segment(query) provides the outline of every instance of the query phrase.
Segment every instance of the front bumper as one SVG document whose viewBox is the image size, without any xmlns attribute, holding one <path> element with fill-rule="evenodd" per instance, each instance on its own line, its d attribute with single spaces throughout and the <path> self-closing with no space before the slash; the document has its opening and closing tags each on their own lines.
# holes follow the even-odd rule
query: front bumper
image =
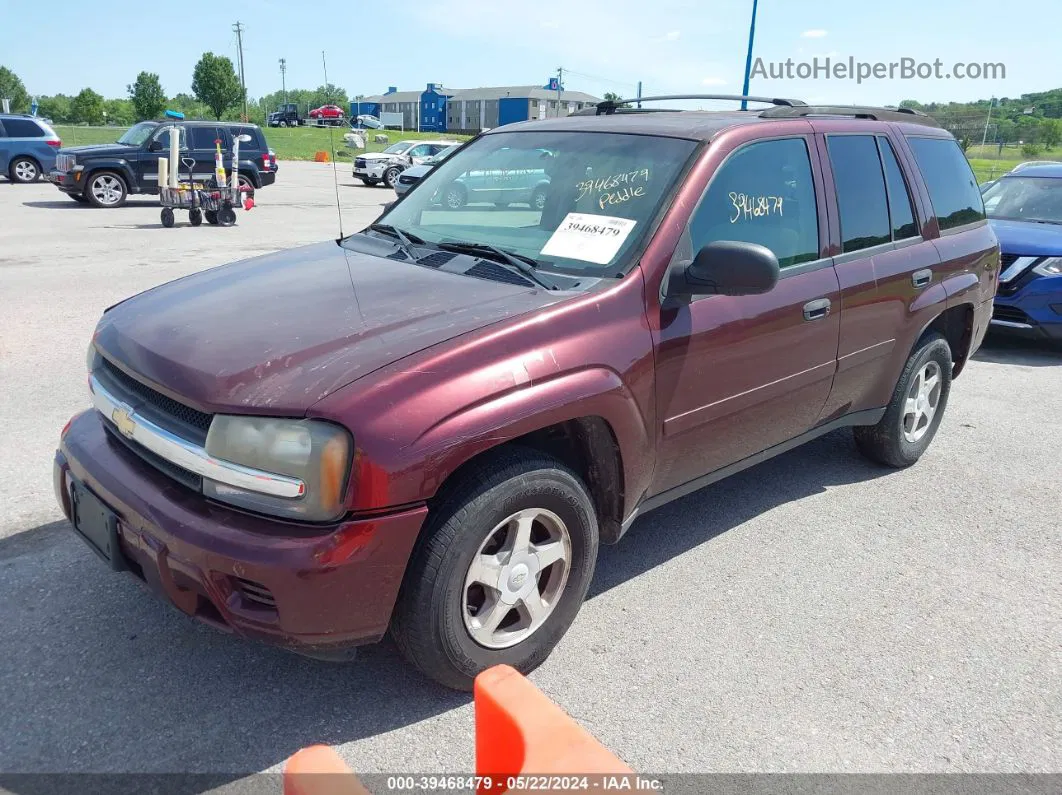
<svg viewBox="0 0 1062 795">
<path fill-rule="evenodd" d="M 367 161 L 363 167 L 359 167 L 355 162 L 353 169 L 353 177 L 361 179 L 371 179 L 382 180 L 384 174 L 389 166 L 394 164 L 387 161 Z"/>
<path fill-rule="evenodd" d="M 68 520 L 72 518 L 70 488 L 73 477 L 118 516 L 118 543 L 125 567 L 183 612 L 215 627 L 312 656 L 340 656 L 343 650 L 380 639 L 386 631 L 411 550 L 428 510 L 423 506 L 384 516 L 348 521 L 325 527 L 294 524 L 246 514 L 209 501 L 154 469 L 109 435 L 97 411 L 91 410 L 74 417 L 55 456 L 53 473 L 56 496 Z"/>
<path fill-rule="evenodd" d="M 65 172 L 54 169 L 48 173 L 47 177 L 48 181 L 55 185 L 58 189 L 66 193 L 79 194 L 83 192 L 83 173 L 81 170 L 67 171 Z"/>
<path fill-rule="evenodd" d="M 991 327 L 993 331 L 1000 331 L 1029 338 L 1062 341 L 1062 276 L 1041 276 L 1026 283 L 1011 295 L 999 295 L 995 297 Z"/>
</svg>

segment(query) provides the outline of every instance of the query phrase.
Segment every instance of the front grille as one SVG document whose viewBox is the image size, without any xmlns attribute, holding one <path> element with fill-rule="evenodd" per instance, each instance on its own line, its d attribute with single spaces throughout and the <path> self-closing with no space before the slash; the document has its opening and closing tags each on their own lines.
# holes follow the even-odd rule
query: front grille
<svg viewBox="0 0 1062 795">
<path fill-rule="evenodd" d="M 118 397 L 136 406 L 139 411 L 169 430 L 175 431 L 184 436 L 189 434 L 180 432 L 188 428 L 195 429 L 194 440 L 203 443 L 213 416 L 197 410 L 164 395 L 133 378 L 106 359 L 101 357 L 99 366 L 95 374 L 108 387 L 117 386 Z"/>
<path fill-rule="evenodd" d="M 480 261 L 465 273 L 471 276 L 523 286 L 533 286 L 534 283 L 517 273 L 514 273 L 497 264 L 487 261 Z"/>
<path fill-rule="evenodd" d="M 363 158 L 355 158 L 355 167 L 361 169 L 366 168 L 367 161 Z"/>
<path fill-rule="evenodd" d="M 1031 325 L 1029 317 L 1020 309 L 1010 306 L 998 304 L 994 305 L 992 319 L 1001 321 L 1028 324 Z"/>
<path fill-rule="evenodd" d="M 138 443 L 123 436 L 112 423 L 109 418 L 105 418 L 104 426 L 110 432 L 112 437 L 121 443 L 128 451 L 179 483 L 196 492 L 202 492 L 202 477 L 159 456 Z"/>
<path fill-rule="evenodd" d="M 76 158 L 74 155 L 64 154 L 58 154 L 56 158 L 56 167 L 59 172 L 67 172 L 74 168 L 76 164 Z"/>
</svg>

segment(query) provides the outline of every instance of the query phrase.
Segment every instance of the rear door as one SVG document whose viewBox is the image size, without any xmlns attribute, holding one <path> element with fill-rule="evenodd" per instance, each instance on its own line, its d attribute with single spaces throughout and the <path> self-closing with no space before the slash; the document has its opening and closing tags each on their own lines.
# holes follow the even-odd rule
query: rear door
<svg viewBox="0 0 1062 795">
<path fill-rule="evenodd" d="M 10 161 L 10 143 L 7 138 L 4 125 L 0 120 L 0 173 L 7 177 Z"/>
<path fill-rule="evenodd" d="M 214 179 L 215 175 L 215 159 L 217 148 L 220 141 L 223 163 L 228 167 L 231 157 L 225 158 L 231 147 L 231 142 L 225 130 L 219 126 L 209 125 L 195 125 L 190 127 L 190 141 L 191 154 L 196 160 L 195 173 L 196 180 L 206 183 Z"/>
<path fill-rule="evenodd" d="M 826 249 L 828 237 L 821 198 L 824 189 L 811 134 L 756 141 L 738 146 L 718 168 L 694 212 L 675 257 L 685 261 L 708 242 L 730 240 L 761 243 L 777 255 L 782 272 L 778 284 L 766 294 L 743 296 L 708 295 L 674 306 L 662 320 L 657 343 L 657 403 L 662 425 L 653 494 L 675 488 L 802 434 L 814 426 L 829 395 L 834 377 L 839 330 L 837 279 Z"/>
<path fill-rule="evenodd" d="M 834 187 L 840 251 L 834 260 L 841 290 L 840 337 L 837 378 L 823 418 L 884 406 L 895 384 L 892 361 L 907 352 L 897 349 L 910 346 L 903 333 L 911 324 L 910 316 L 943 289 L 934 269 L 941 262 L 935 246 L 923 237 L 913 196 L 917 195 L 903 173 L 895 146 L 888 135 L 871 133 L 835 133 L 818 136 L 818 144 Z"/>
</svg>

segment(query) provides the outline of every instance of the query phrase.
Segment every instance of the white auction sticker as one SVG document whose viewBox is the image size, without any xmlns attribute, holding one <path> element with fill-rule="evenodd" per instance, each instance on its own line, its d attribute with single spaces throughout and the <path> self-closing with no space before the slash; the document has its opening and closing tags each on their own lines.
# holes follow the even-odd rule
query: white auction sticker
<svg viewBox="0 0 1062 795">
<path fill-rule="evenodd" d="M 635 220 L 606 216 L 577 213 L 569 213 L 557 228 L 541 251 L 541 255 L 576 259 L 603 265 L 609 263 L 619 250 L 637 223 Z"/>
</svg>

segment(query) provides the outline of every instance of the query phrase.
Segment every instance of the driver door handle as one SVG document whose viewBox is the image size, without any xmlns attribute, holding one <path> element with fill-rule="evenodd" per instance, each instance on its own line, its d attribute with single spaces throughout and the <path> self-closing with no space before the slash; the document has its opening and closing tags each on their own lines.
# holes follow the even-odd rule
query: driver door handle
<svg viewBox="0 0 1062 795">
<path fill-rule="evenodd" d="M 803 306 L 803 314 L 805 321 L 811 321 L 825 318 L 829 315 L 831 307 L 831 301 L 826 298 L 822 298 L 810 301 Z"/>
</svg>

